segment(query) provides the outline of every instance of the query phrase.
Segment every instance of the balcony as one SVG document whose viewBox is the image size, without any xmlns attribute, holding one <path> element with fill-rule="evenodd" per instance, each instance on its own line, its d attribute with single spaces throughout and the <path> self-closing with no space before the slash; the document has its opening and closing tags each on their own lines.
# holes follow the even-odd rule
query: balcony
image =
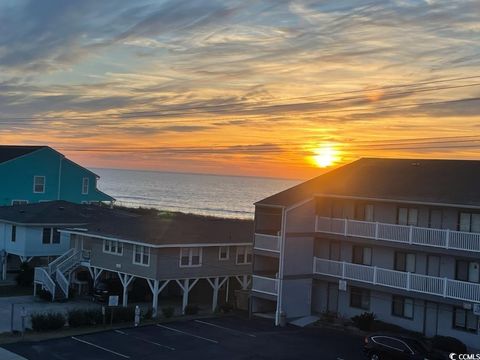
<svg viewBox="0 0 480 360">
<path fill-rule="evenodd" d="M 426 228 L 420 227 L 391 224 L 324 217 L 317 216 L 315 227 L 316 232 L 344 235 L 386 241 L 391 242 L 458 250 L 473 252 L 480 252 L 480 233 L 474 233 L 440 229 Z"/>
<path fill-rule="evenodd" d="M 352 280 L 382 286 L 425 294 L 441 296 L 441 297 L 474 302 L 480 302 L 480 284 L 460 281 L 450 279 L 417 274 L 386 269 L 373 266 L 368 266 L 349 263 L 318 258 L 314 258 L 314 266 L 313 270 L 314 274 L 326 275 L 335 277 L 341 279 Z"/>
<path fill-rule="evenodd" d="M 278 253 L 280 252 L 280 246 L 279 248 L 280 240 L 280 236 L 274 235 L 263 234 L 255 233 L 254 249 L 273 252 Z"/>
<path fill-rule="evenodd" d="M 278 279 L 271 277 L 253 275 L 252 278 L 252 289 L 253 291 L 266 294 L 276 296 L 278 295 Z"/>
</svg>

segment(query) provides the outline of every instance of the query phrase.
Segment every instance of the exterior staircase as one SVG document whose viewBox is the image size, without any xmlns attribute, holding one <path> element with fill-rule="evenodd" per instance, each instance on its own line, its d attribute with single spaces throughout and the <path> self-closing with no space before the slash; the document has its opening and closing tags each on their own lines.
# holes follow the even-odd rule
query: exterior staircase
<svg viewBox="0 0 480 360">
<path fill-rule="evenodd" d="M 67 299 L 69 295 L 70 281 L 72 272 L 85 261 L 85 257 L 83 251 L 72 248 L 60 256 L 45 267 L 36 267 L 34 275 L 34 285 L 41 285 L 41 288 L 50 292 L 52 296 L 52 301 L 57 300 L 62 300 Z"/>
</svg>

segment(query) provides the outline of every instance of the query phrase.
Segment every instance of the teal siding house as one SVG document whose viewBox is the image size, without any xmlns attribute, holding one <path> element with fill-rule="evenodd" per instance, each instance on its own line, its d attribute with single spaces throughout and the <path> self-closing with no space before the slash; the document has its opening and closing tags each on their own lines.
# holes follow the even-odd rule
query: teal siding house
<svg viewBox="0 0 480 360">
<path fill-rule="evenodd" d="M 87 169 L 68 159 L 62 154 L 47 146 L 16 146 L 2 145 L 0 149 L 0 205 L 13 205 L 29 203 L 36 203 L 44 201 L 63 200 L 75 203 L 108 202 L 115 201 L 112 197 L 97 189 L 97 180 L 99 176 Z"/>
</svg>

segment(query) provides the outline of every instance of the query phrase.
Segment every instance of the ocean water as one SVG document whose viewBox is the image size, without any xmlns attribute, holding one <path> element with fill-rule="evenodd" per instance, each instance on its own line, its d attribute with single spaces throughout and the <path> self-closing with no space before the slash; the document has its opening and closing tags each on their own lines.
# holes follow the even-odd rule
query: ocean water
<svg viewBox="0 0 480 360">
<path fill-rule="evenodd" d="M 253 218 L 254 208 L 253 203 L 271 195 L 300 183 L 301 181 L 278 179 L 198 174 L 109 169 L 92 169 L 101 177 L 98 182 L 99 189 L 116 198 L 118 204 L 131 207 L 152 207 L 164 210 L 232 218 Z"/>
</svg>

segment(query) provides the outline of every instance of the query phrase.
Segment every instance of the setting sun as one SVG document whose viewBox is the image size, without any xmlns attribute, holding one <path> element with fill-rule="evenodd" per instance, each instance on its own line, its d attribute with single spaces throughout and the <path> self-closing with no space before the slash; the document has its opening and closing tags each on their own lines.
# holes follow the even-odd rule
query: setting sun
<svg viewBox="0 0 480 360">
<path fill-rule="evenodd" d="M 323 168 L 331 166 L 337 162 L 338 160 L 338 151 L 331 146 L 324 146 L 314 150 L 315 155 L 313 157 L 314 163 L 319 167 Z"/>
</svg>

